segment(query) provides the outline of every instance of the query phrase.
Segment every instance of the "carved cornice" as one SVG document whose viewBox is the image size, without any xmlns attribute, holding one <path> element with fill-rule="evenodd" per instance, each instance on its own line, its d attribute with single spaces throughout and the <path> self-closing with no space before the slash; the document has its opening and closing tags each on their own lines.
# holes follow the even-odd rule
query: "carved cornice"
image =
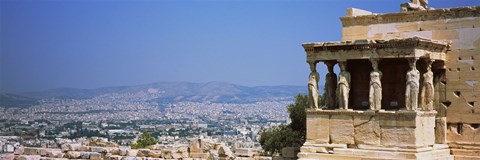
<svg viewBox="0 0 480 160">
<path fill-rule="evenodd" d="M 442 9 L 437 9 L 418 11 L 412 11 L 400 13 L 393 13 L 383 14 L 369 15 L 349 17 L 341 17 L 342 25 L 344 27 L 362 25 L 367 25 L 385 23 L 409 22 L 418 21 L 423 21 L 443 19 L 450 19 L 468 17 L 480 17 L 480 6 L 475 6 L 473 7 L 452 8 Z"/>
<path fill-rule="evenodd" d="M 407 48 L 422 47 L 426 47 L 432 50 L 444 52 L 449 48 L 450 42 L 442 41 L 434 41 L 418 37 L 414 37 L 410 38 L 399 39 L 383 40 L 362 40 L 342 42 L 322 42 L 304 43 L 303 46 L 306 52 L 311 52 L 330 51 L 334 52 L 337 51 L 360 50 L 380 49 L 393 48 Z"/>
<path fill-rule="evenodd" d="M 447 51 L 450 45 L 450 41 L 434 41 L 418 37 L 413 37 L 411 38 L 384 40 L 358 40 L 353 42 L 349 41 L 345 42 L 325 42 L 305 43 L 303 46 L 307 54 L 307 61 L 310 62 L 327 61 L 331 60 L 340 61 L 358 59 L 368 59 L 372 58 L 372 53 L 375 53 L 378 58 L 426 58 L 436 60 L 445 60 Z"/>
</svg>

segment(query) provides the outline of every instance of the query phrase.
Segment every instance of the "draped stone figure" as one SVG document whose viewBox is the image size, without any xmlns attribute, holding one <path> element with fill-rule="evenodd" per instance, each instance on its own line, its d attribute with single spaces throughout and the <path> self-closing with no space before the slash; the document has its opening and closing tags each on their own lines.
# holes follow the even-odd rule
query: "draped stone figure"
<svg viewBox="0 0 480 160">
<path fill-rule="evenodd" d="M 336 100 L 337 76 L 334 72 L 333 70 L 334 68 L 335 62 L 325 62 L 328 68 L 328 72 L 325 79 L 325 94 L 326 92 L 325 103 L 327 108 L 335 108 L 336 102 Z"/>
<path fill-rule="evenodd" d="M 316 72 L 316 63 L 312 62 L 314 63 L 310 63 L 311 72 L 309 76 L 308 86 L 309 96 L 308 94 L 310 108 L 318 108 L 318 96 L 319 98 L 318 89 L 319 73 Z"/>
<path fill-rule="evenodd" d="M 407 72 L 406 79 L 406 86 L 405 101 L 406 109 L 409 110 L 417 110 L 418 106 L 419 83 L 419 77 L 420 73 L 416 68 L 415 62 L 416 64 L 416 60 L 413 60 L 409 62 L 411 70 Z"/>
<path fill-rule="evenodd" d="M 373 70 L 370 74 L 370 82 L 369 97 L 369 101 L 370 109 L 373 110 L 379 110 L 381 109 L 382 91 L 381 81 L 382 73 L 378 68 L 377 61 L 375 60 L 371 60 L 372 64 Z"/>
<path fill-rule="evenodd" d="M 422 101 L 421 106 L 422 110 L 426 110 L 430 111 L 433 110 L 434 92 L 433 77 L 433 73 L 431 70 L 431 68 L 429 64 L 428 67 L 427 72 L 423 74 L 424 80 L 422 88 L 422 94 L 421 92 Z"/>
<path fill-rule="evenodd" d="M 341 71 L 339 75 L 338 85 L 337 88 L 337 92 L 338 104 L 340 109 L 348 109 L 348 105 L 350 86 L 350 74 L 347 70 L 346 72 L 346 64 L 347 62 L 343 61 L 345 62 L 340 62 L 339 64 Z"/>
<path fill-rule="evenodd" d="M 412 3 L 422 6 L 424 8 L 428 8 L 428 2 L 429 4 L 428 0 L 411 0 Z"/>
<path fill-rule="evenodd" d="M 409 0 L 412 2 L 408 3 L 403 3 L 399 6 L 401 7 L 400 11 L 402 12 L 415 11 L 421 10 L 432 9 L 428 7 L 428 0 Z"/>
</svg>

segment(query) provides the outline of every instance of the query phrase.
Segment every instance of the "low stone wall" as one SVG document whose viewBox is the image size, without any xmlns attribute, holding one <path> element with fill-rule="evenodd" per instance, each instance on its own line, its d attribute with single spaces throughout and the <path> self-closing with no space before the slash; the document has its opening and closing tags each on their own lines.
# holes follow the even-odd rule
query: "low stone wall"
<svg viewBox="0 0 480 160">
<path fill-rule="evenodd" d="M 435 111 L 365 111 L 343 110 L 307 110 L 307 143 L 316 144 L 345 144 L 351 146 L 371 145 L 376 146 L 407 148 L 418 148 L 432 146 L 435 142 Z"/>
<path fill-rule="evenodd" d="M 396 111 L 386 111 L 382 110 L 378 111 L 367 110 L 363 111 L 355 110 L 329 110 L 307 109 L 307 132 L 305 144 L 301 147 L 301 151 L 298 157 L 305 159 L 317 158 L 324 159 L 342 159 L 354 157 L 360 158 L 372 158 L 376 157 L 389 158 L 420 159 L 435 159 L 439 157 L 448 158 L 452 158 L 449 154 L 450 151 L 447 144 L 435 144 L 435 136 L 436 111 L 408 111 L 404 110 Z"/>
</svg>

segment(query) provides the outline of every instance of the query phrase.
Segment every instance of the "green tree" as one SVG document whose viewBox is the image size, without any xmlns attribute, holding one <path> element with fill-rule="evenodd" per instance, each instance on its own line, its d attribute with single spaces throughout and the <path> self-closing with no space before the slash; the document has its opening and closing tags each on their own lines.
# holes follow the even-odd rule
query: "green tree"
<svg viewBox="0 0 480 160">
<path fill-rule="evenodd" d="M 325 99 L 327 95 L 326 96 L 326 91 L 324 91 L 322 95 L 322 96 L 319 97 L 319 107 L 323 107 L 324 108 L 326 104 L 326 103 Z"/>
<path fill-rule="evenodd" d="M 149 133 L 145 131 L 143 131 L 141 135 L 139 137 L 137 141 L 132 144 L 131 145 L 132 148 L 146 148 L 148 146 L 153 145 L 157 143 L 157 140 Z"/>
<path fill-rule="evenodd" d="M 305 142 L 306 132 L 306 114 L 305 110 L 309 105 L 308 96 L 306 95 L 299 94 L 295 96 L 295 103 L 287 106 L 291 123 L 287 125 L 281 125 L 268 130 L 262 130 L 260 133 L 260 143 L 265 152 L 270 155 L 280 153 L 282 148 L 287 147 L 300 147 Z M 319 97 L 319 106 L 323 106 L 325 94 Z"/>
<path fill-rule="evenodd" d="M 295 103 L 293 104 L 288 105 L 287 107 L 291 121 L 292 122 L 288 125 L 293 131 L 297 131 L 303 134 L 303 136 L 306 132 L 306 114 L 305 109 L 309 106 L 308 103 L 308 96 L 306 95 L 299 94 L 295 96 Z"/>
<path fill-rule="evenodd" d="M 280 153 L 282 148 L 287 147 L 299 147 L 304 143 L 303 136 L 304 138 L 303 133 L 294 130 L 290 127 L 286 125 L 280 125 L 268 130 L 262 130 L 260 133 L 261 138 L 260 139 L 260 143 L 262 147 L 267 154 L 272 155 L 278 153 Z"/>
<path fill-rule="evenodd" d="M 270 155 L 280 153 L 282 148 L 287 147 L 299 147 L 303 144 L 305 140 L 306 126 L 306 115 L 305 110 L 308 106 L 308 96 L 299 94 L 295 96 L 295 103 L 287 106 L 287 107 L 291 121 L 290 125 L 282 125 L 274 127 L 268 130 L 262 130 L 260 133 L 260 143 L 265 152 Z"/>
</svg>

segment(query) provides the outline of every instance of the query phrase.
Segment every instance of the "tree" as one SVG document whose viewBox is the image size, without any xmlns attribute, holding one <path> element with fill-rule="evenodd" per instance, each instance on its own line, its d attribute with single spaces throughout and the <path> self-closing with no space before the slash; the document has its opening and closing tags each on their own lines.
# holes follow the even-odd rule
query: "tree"
<svg viewBox="0 0 480 160">
<path fill-rule="evenodd" d="M 303 133 L 294 130 L 290 127 L 286 125 L 280 125 L 268 130 L 262 130 L 260 133 L 260 145 L 261 143 L 263 149 L 267 154 L 272 155 L 278 153 L 280 153 L 282 148 L 287 147 L 299 147 L 304 143 L 303 136 L 304 138 Z"/>
<path fill-rule="evenodd" d="M 291 121 L 292 122 L 288 125 L 292 130 L 300 132 L 301 132 L 303 136 L 306 132 L 306 114 L 305 109 L 309 106 L 308 103 L 308 96 L 306 95 L 299 94 L 295 96 L 295 103 L 293 104 L 288 105 L 287 107 Z"/>
<path fill-rule="evenodd" d="M 132 148 L 144 148 L 148 146 L 153 145 L 157 143 L 157 140 L 149 133 L 145 131 L 143 131 L 141 135 L 139 137 L 137 141 L 132 144 L 131 145 Z"/>
<path fill-rule="evenodd" d="M 306 114 L 305 110 L 309 107 L 308 100 L 308 96 L 306 95 L 299 94 L 295 96 L 295 103 L 287 106 L 291 123 L 287 125 L 281 125 L 273 128 L 269 130 L 262 130 L 260 133 L 260 143 L 262 147 L 268 154 L 272 155 L 278 153 L 280 153 L 282 148 L 287 147 L 300 147 L 305 142 L 306 134 Z M 319 106 L 324 106 L 324 100 L 325 94 L 319 97 Z"/>
<path fill-rule="evenodd" d="M 326 96 L 326 91 L 324 91 L 322 95 L 322 96 L 319 97 L 319 107 L 324 108 L 326 108 L 326 103 L 325 99 L 327 95 Z"/>
</svg>

